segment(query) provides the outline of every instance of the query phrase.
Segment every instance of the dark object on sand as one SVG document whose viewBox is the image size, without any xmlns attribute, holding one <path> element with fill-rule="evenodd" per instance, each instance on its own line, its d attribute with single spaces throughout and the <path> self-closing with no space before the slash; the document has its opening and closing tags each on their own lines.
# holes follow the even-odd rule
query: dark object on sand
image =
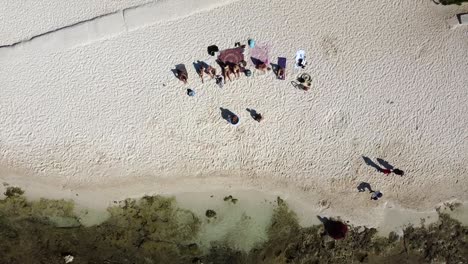
<svg viewBox="0 0 468 264">
<path fill-rule="evenodd" d="M 205 217 L 211 218 L 216 216 L 216 212 L 213 210 L 208 209 L 205 214 L 207 216 Z"/>
<path fill-rule="evenodd" d="M 190 96 L 195 96 L 195 91 L 191 89 L 187 89 L 187 95 Z"/>
<path fill-rule="evenodd" d="M 253 39 L 248 39 L 248 44 L 250 48 L 254 48 L 255 46 L 255 40 Z"/>
<path fill-rule="evenodd" d="M 232 124 L 233 125 L 235 125 L 239 123 L 239 117 L 236 115 L 229 115 L 228 118 L 228 122 Z"/>
<path fill-rule="evenodd" d="M 243 48 L 239 47 L 235 48 L 227 49 L 220 51 L 218 58 L 219 62 L 221 62 L 223 66 L 231 66 L 238 65 L 245 60 L 243 52 Z"/>
<path fill-rule="evenodd" d="M 209 55 L 214 56 L 217 51 L 218 53 L 219 49 L 216 45 L 210 45 L 212 46 L 208 46 L 207 50 Z"/>
<path fill-rule="evenodd" d="M 393 172 L 394 173 L 397 175 L 402 176 L 404 175 L 404 171 L 403 171 L 399 169 L 394 169 Z"/>
<path fill-rule="evenodd" d="M 252 74 L 251 70 L 247 69 L 246 68 L 244 72 L 247 77 L 250 77 Z"/>
<path fill-rule="evenodd" d="M 348 231 L 348 226 L 342 222 L 333 220 L 326 217 L 323 217 L 317 216 L 322 223 L 324 224 L 325 232 L 331 237 L 336 240 L 345 238 Z"/>
<path fill-rule="evenodd" d="M 283 57 L 278 57 L 278 68 L 277 75 L 279 79 L 284 80 L 285 78 L 285 73 L 287 61 L 287 59 Z"/>
<path fill-rule="evenodd" d="M 260 122 L 263 118 L 263 116 L 259 113 L 255 113 L 253 117 L 255 121 Z"/>
</svg>

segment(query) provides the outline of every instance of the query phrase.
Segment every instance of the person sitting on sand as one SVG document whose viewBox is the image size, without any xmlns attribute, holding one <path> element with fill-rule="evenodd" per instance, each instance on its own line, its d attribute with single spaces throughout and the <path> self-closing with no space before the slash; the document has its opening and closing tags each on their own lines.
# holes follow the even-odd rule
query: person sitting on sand
<svg viewBox="0 0 468 264">
<path fill-rule="evenodd" d="M 270 71 L 272 69 L 265 64 L 266 63 L 262 63 L 258 65 L 257 64 L 256 69 L 257 69 L 263 72 L 264 73 L 266 73 L 266 71 Z"/>
<path fill-rule="evenodd" d="M 226 83 L 226 79 L 230 79 L 228 80 L 232 82 L 230 75 L 232 74 L 231 70 L 229 66 L 230 65 L 225 65 L 223 69 L 224 81 L 225 85 Z"/>
<path fill-rule="evenodd" d="M 227 119 L 229 123 L 232 123 L 230 124 L 234 125 L 238 124 L 239 120 L 238 116 L 236 115 L 228 115 Z"/>
<path fill-rule="evenodd" d="M 236 77 L 239 78 L 240 78 L 240 66 L 236 64 L 233 68 L 233 72 Z"/>
<path fill-rule="evenodd" d="M 310 83 L 306 82 L 305 82 L 301 84 L 300 87 L 301 88 L 305 91 L 308 91 L 310 88 Z"/>
<path fill-rule="evenodd" d="M 187 84 L 188 80 L 187 74 L 183 71 L 179 69 L 177 69 L 177 78 L 183 82 L 185 84 Z"/>
</svg>

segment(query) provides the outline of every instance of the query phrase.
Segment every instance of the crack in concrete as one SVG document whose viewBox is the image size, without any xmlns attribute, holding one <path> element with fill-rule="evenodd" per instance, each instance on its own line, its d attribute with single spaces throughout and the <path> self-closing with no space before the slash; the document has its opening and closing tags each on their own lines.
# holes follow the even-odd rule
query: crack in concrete
<svg viewBox="0 0 468 264">
<path fill-rule="evenodd" d="M 15 47 L 16 46 L 26 42 L 32 41 L 38 38 L 64 30 L 78 26 L 107 16 L 119 13 L 124 13 L 121 11 L 118 11 L 114 12 L 101 15 L 85 20 L 72 24 L 62 27 L 38 34 L 26 39 L 12 43 L 13 44 L 0 45 L 0 49 L 3 48 Z"/>
<path fill-rule="evenodd" d="M 36 35 L 24 40 L 4 45 L 0 45 L 0 58 L 3 55 L 10 55 L 12 50 L 22 50 L 26 48 L 44 49 L 51 48 L 55 50 L 62 48 L 72 48 L 81 45 L 85 45 L 100 40 L 138 29 L 142 27 L 160 22 L 183 18 L 195 13 L 201 12 L 231 3 L 238 0 L 181 0 L 177 1 L 171 0 L 160 0 L 157 1 L 130 7 L 114 12 L 105 14 Z"/>
</svg>

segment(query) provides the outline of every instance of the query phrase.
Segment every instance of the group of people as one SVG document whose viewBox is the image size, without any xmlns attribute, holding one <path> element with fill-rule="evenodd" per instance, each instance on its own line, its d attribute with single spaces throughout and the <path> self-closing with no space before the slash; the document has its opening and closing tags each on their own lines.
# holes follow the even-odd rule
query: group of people
<svg viewBox="0 0 468 264">
<path fill-rule="evenodd" d="M 372 162 L 366 157 L 364 157 L 365 162 L 377 169 L 377 171 L 382 173 L 386 175 L 387 176 L 393 173 L 394 174 L 399 176 L 403 176 L 404 172 L 398 168 L 394 168 L 381 159 L 377 159 L 382 163 L 383 162 L 388 166 L 390 167 L 386 168 L 380 168 L 379 166 Z M 371 200 L 377 200 L 383 197 L 383 193 L 377 190 L 377 191 L 372 190 L 371 186 L 369 183 L 365 182 L 361 182 L 358 186 L 357 188 L 359 192 L 365 192 L 367 188 L 367 190 L 371 193 Z M 371 164 L 368 163 L 371 162 Z"/>
<path fill-rule="evenodd" d="M 242 71 L 246 76 L 250 76 L 252 73 L 247 67 L 247 63 L 244 59 L 236 63 L 232 63 L 232 61 L 222 61 L 218 60 L 222 73 L 218 74 L 216 68 L 204 61 L 198 61 L 194 64 L 198 75 L 203 84 L 206 76 L 215 80 L 217 85 L 222 89 L 227 80 L 232 81 L 232 75 L 236 78 L 240 78 Z M 186 85 L 188 82 L 188 74 L 184 65 L 178 65 L 181 67 L 176 67 L 174 74 L 181 81 Z M 294 86 L 304 90 L 308 90 L 310 86 L 310 75 L 306 74 L 303 74 L 298 78 L 299 84 Z M 273 70 L 278 79 L 284 80 L 286 76 L 286 58 L 281 58 L 284 60 L 284 64 L 275 66 Z M 259 61 L 255 63 L 255 69 L 261 72 L 266 73 L 273 69 L 265 62 Z M 306 65 L 304 52 L 302 51 L 301 59 L 296 60 L 296 68 L 300 68 L 304 69 Z M 226 119 L 230 124 L 235 125 L 239 124 L 239 117 L 234 114 L 230 114 Z M 219 50 L 216 45 L 208 46 L 208 53 L 214 57 Z M 254 111 L 250 114 L 255 121 L 259 122 L 264 119 L 261 114 Z M 241 42 L 236 42 L 234 46 L 244 52 L 246 45 L 241 45 Z M 195 96 L 195 91 L 191 89 L 187 89 L 187 94 L 190 96 Z M 255 41 L 249 38 L 248 44 L 251 48 L 255 46 Z"/>
<path fill-rule="evenodd" d="M 221 87 L 226 84 L 227 80 L 232 81 L 232 75 L 238 79 L 243 71 L 249 77 L 252 71 L 246 68 L 247 64 L 245 60 L 236 63 L 218 61 L 221 66 L 222 74 L 218 74 L 216 69 L 208 63 L 198 61 L 197 73 L 201 79 L 202 83 L 204 83 L 205 76 L 208 75 L 211 79 L 215 79 L 217 84 Z M 188 82 L 188 75 L 186 69 L 176 69 L 176 77 L 186 85 Z M 266 62 L 258 61 L 255 65 L 255 69 L 261 72 L 266 73 L 272 69 Z M 277 65 L 274 70 L 274 72 L 278 79 L 285 80 L 286 70 L 283 66 Z M 220 50 L 216 47 L 218 46 L 213 45 L 208 47 L 208 53 L 213 56 Z M 298 59 L 296 67 L 304 69 L 306 65 L 304 54 L 302 59 Z M 306 90 L 308 90 L 310 84 L 299 77 L 298 81 L 302 83 L 299 88 Z M 247 45 L 241 45 L 240 42 L 236 42 L 234 46 L 244 50 Z M 250 47 L 253 40 L 248 41 Z"/>
</svg>

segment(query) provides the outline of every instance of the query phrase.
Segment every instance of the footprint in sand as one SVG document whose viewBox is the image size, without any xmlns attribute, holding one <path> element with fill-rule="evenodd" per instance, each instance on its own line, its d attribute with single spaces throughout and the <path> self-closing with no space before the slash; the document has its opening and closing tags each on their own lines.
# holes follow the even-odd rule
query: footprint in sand
<svg viewBox="0 0 468 264">
<path fill-rule="evenodd" d="M 331 58 L 336 57 L 339 52 L 339 50 L 336 44 L 337 43 L 337 39 L 333 37 L 328 36 L 322 38 L 321 46 L 323 51 L 327 58 Z"/>
<path fill-rule="evenodd" d="M 338 136 L 342 136 L 347 128 L 348 128 L 350 121 L 350 115 L 347 113 L 340 110 L 336 111 L 334 111 L 329 113 L 326 118 L 327 127 L 331 130 L 333 131 L 334 135 Z"/>
</svg>

